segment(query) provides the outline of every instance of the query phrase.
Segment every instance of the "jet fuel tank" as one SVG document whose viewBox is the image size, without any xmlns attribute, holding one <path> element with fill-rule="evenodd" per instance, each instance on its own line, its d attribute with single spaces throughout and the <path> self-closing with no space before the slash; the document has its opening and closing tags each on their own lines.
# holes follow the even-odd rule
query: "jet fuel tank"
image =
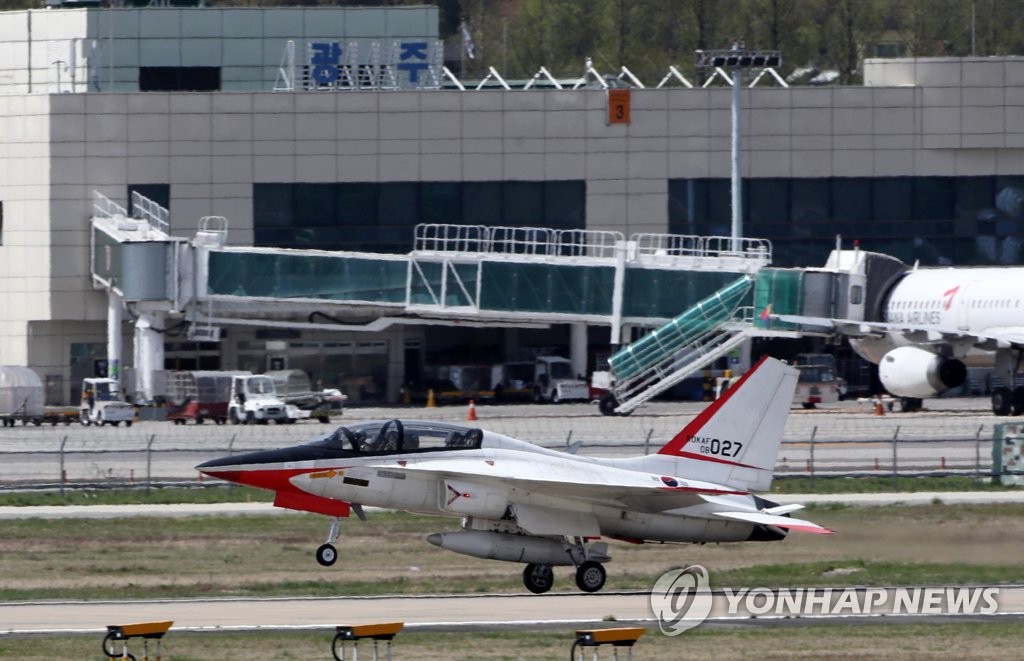
<svg viewBox="0 0 1024 661">
<path fill-rule="evenodd" d="M 454 552 L 479 558 L 557 566 L 575 564 L 560 540 L 544 537 L 479 530 L 466 530 L 457 532 L 435 533 L 428 536 L 427 541 L 434 545 Z M 603 543 L 594 543 L 589 545 L 589 559 L 598 562 L 605 562 L 610 559 L 607 555 L 607 545 Z"/>
</svg>

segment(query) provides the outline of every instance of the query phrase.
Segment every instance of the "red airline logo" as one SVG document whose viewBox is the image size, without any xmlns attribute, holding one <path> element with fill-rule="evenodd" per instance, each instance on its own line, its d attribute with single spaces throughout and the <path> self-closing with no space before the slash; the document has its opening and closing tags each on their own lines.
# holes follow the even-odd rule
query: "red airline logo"
<svg viewBox="0 0 1024 661">
<path fill-rule="evenodd" d="M 943 293 L 943 297 L 945 298 L 945 302 L 944 309 L 949 310 L 952 304 L 953 299 L 959 290 L 961 285 L 957 285 L 955 288 L 950 289 Z"/>
</svg>

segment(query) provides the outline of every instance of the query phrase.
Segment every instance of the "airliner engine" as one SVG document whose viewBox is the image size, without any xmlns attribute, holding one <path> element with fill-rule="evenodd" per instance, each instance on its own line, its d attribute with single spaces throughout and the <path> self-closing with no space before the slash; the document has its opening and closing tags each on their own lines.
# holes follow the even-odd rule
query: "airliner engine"
<svg viewBox="0 0 1024 661">
<path fill-rule="evenodd" d="M 892 350 L 885 354 L 879 364 L 879 377 L 882 383 L 891 394 L 901 397 L 923 398 L 935 396 L 963 384 L 967 375 L 966 367 L 960 360 L 943 357 L 916 347 L 904 346 Z"/>
</svg>

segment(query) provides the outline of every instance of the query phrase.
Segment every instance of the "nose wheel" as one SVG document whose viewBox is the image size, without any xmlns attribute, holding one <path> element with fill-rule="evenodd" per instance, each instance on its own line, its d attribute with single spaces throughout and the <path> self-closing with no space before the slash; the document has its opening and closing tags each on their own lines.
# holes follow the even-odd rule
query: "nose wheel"
<svg viewBox="0 0 1024 661">
<path fill-rule="evenodd" d="M 337 551 L 334 545 L 329 543 L 326 543 L 317 548 L 316 553 L 316 560 L 321 566 L 328 567 L 334 564 L 337 559 Z"/>
<path fill-rule="evenodd" d="M 337 550 L 333 543 L 339 537 L 340 533 L 341 519 L 336 516 L 333 520 L 325 543 L 318 547 L 315 554 L 316 560 L 321 566 L 328 567 L 332 565 L 336 562 L 338 555 Z"/>
</svg>

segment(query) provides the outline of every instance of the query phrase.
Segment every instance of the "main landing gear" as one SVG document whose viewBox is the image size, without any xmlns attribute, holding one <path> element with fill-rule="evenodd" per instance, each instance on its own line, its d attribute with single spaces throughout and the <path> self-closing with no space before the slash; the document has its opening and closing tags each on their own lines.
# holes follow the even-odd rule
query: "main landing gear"
<svg viewBox="0 0 1024 661">
<path fill-rule="evenodd" d="M 575 577 L 577 587 L 582 591 L 590 593 L 598 592 L 604 586 L 606 579 L 606 571 L 601 563 L 593 561 L 585 561 L 577 567 Z M 523 581 L 526 588 L 531 592 L 537 594 L 542 594 L 549 591 L 553 586 L 554 581 L 553 570 L 549 565 L 531 563 L 526 566 L 523 573 Z"/>
<path fill-rule="evenodd" d="M 588 546 L 581 537 L 576 537 L 574 542 L 564 541 L 565 551 L 576 567 L 575 580 L 577 586 L 582 592 L 593 593 L 602 589 L 606 581 L 606 571 L 601 561 L 606 561 L 610 559 L 606 552 L 606 545 L 600 544 L 593 546 Z M 540 594 L 547 592 L 553 587 L 554 579 L 552 567 L 547 564 L 531 563 L 526 565 L 523 574 L 524 585 L 531 593 Z"/>
</svg>

